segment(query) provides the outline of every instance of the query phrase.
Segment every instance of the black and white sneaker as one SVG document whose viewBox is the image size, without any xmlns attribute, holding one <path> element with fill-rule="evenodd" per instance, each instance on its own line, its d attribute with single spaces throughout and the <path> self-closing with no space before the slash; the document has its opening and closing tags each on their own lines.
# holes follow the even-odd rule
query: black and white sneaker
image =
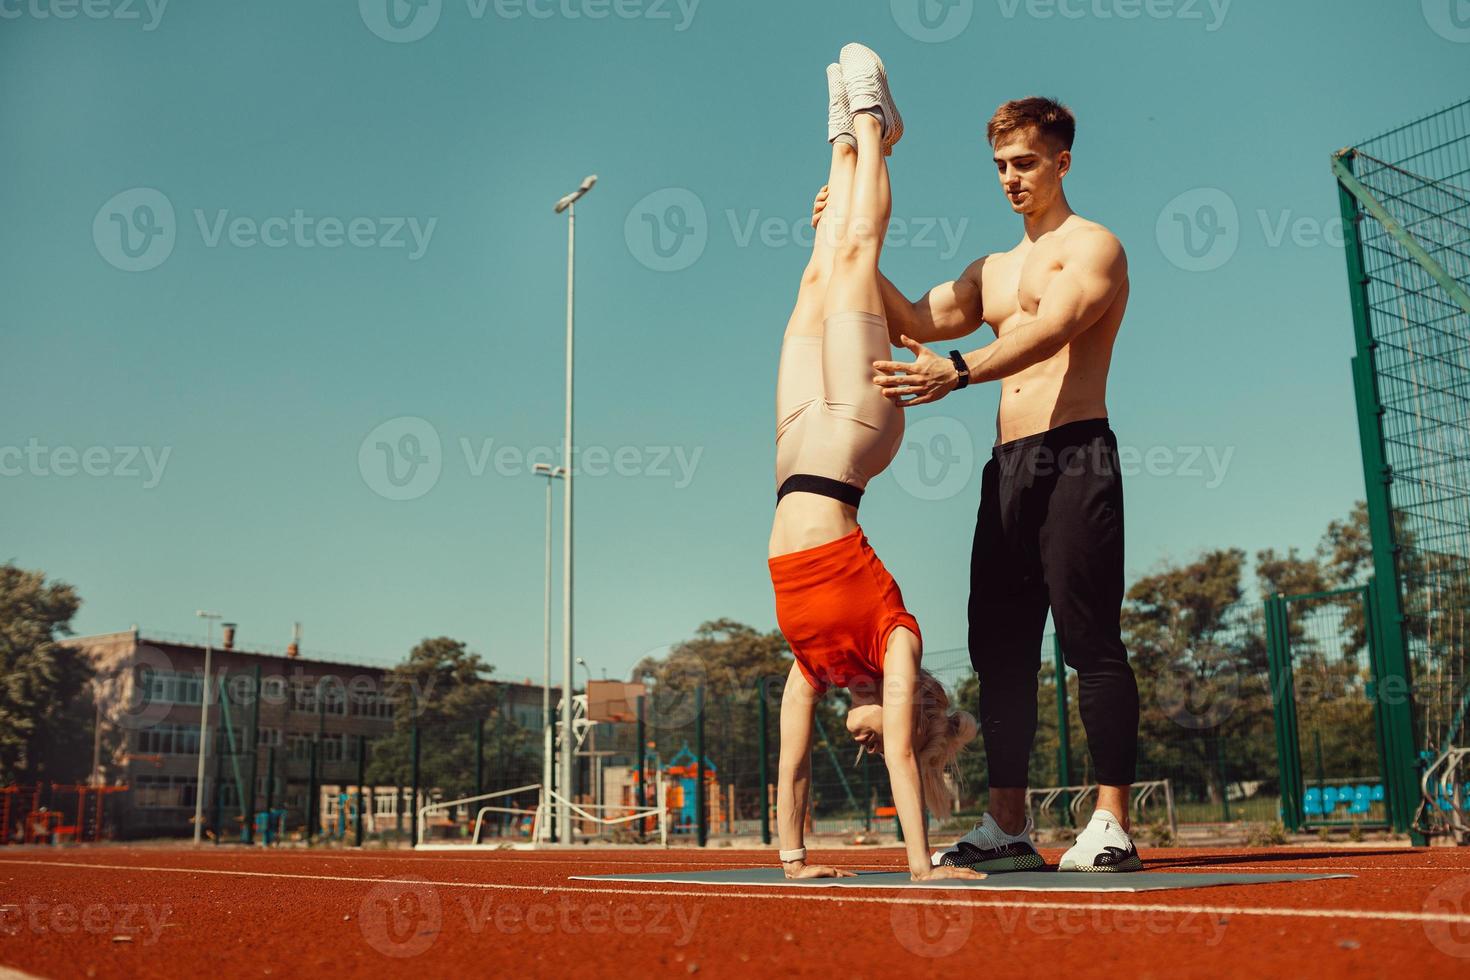
<svg viewBox="0 0 1470 980">
<path fill-rule="evenodd" d="M 1132 839 L 1108 810 L 1097 810 L 1074 844 L 1062 857 L 1057 867 L 1060 872 L 1128 872 L 1141 870 L 1143 865 Z"/>
<path fill-rule="evenodd" d="M 1000 872 L 1034 870 L 1042 867 L 1045 863 L 1030 840 L 1033 824 L 1029 816 L 1023 831 L 1016 835 L 1007 835 L 988 812 L 980 822 L 949 849 L 931 854 L 931 865 L 969 868 L 979 872 Z"/>
</svg>

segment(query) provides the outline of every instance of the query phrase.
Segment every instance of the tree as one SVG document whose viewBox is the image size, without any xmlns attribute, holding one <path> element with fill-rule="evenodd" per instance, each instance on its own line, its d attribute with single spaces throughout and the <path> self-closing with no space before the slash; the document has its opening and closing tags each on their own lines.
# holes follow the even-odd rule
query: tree
<svg viewBox="0 0 1470 980">
<path fill-rule="evenodd" d="M 23 570 L 8 562 L 0 567 L 0 783 L 50 780 L 70 782 L 84 779 L 90 765 L 94 707 L 89 684 L 94 670 L 82 653 L 58 640 L 71 633 L 70 623 L 81 602 L 71 585 L 46 580 L 43 572 Z"/>
<path fill-rule="evenodd" d="M 485 721 L 484 749 L 486 789 L 493 785 L 511 786 L 510 775 L 533 767 L 530 735 L 513 722 L 503 704 L 504 688 L 488 679 L 494 670 L 460 641 L 445 637 L 422 640 L 388 676 L 386 684 L 395 703 L 394 734 L 373 743 L 368 775 L 371 783 L 409 785 L 412 773 L 412 737 L 416 726 L 420 736 L 420 790 L 440 793 L 446 800 L 474 794 L 476 727 Z"/>
<path fill-rule="evenodd" d="M 706 756 L 717 769 L 721 785 L 735 787 L 745 816 L 756 815 L 749 809 L 759 790 L 759 697 L 764 689 L 769 711 L 769 779 L 775 782 L 780 703 L 785 682 L 794 660 L 780 631 L 763 632 L 724 617 L 701 624 L 693 638 L 673 645 L 664 657 L 646 657 L 633 669 L 633 677 L 650 685 L 646 719 L 661 758 L 669 758 L 687 744 L 691 751 L 695 748 L 695 691 L 702 683 L 705 694 Z M 846 736 L 845 715 L 849 702 L 844 690 L 819 702 L 813 759 L 814 811 L 825 812 L 849 808 L 848 791 L 862 802 L 863 773 L 851 764 L 853 744 Z M 626 733 L 620 733 L 620 746 L 637 751 Z"/>
</svg>

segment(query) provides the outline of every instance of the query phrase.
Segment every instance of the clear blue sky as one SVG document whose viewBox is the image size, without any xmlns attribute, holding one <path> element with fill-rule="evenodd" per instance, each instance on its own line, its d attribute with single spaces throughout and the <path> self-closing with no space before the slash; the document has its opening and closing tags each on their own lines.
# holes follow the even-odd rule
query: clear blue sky
<svg viewBox="0 0 1470 980">
<path fill-rule="evenodd" d="M 826 167 L 824 67 L 847 39 L 866 40 L 885 57 L 909 130 L 892 161 L 898 219 L 884 269 L 914 295 L 1020 235 L 994 180 L 982 126 L 1001 100 L 1040 92 L 1066 100 L 1080 117 L 1070 201 L 1120 235 L 1130 255 L 1134 297 L 1117 350 L 1109 402 L 1115 430 L 1141 458 L 1126 486 L 1129 577 L 1213 547 L 1307 547 L 1363 493 L 1349 376 L 1351 335 L 1329 152 L 1465 97 L 1470 27 L 1451 17 L 1450 2 L 1181 2 L 976 0 L 918 6 L 917 0 L 426 0 L 299 2 L 69 5 L 61 0 L 0 5 L 0 269 L 0 557 L 75 584 L 84 598 L 76 629 L 198 631 L 195 608 L 216 608 L 241 624 L 241 643 L 285 644 L 293 619 L 305 622 L 306 648 L 387 664 L 426 634 L 461 637 L 509 676 L 540 676 L 543 491 L 523 454 L 561 441 L 566 226 L 550 205 L 591 172 L 601 181 L 578 210 L 578 445 L 606 453 L 578 483 L 577 652 L 613 676 L 716 616 L 775 626 L 764 552 L 772 504 L 773 389 L 777 351 L 805 250 L 793 241 Z M 998 396 L 993 388 L 960 393 L 910 416 L 912 442 L 864 500 L 863 522 L 937 651 L 963 644 L 969 536 Z M 404 487 L 389 480 L 379 443 L 427 461 Z"/>
</svg>

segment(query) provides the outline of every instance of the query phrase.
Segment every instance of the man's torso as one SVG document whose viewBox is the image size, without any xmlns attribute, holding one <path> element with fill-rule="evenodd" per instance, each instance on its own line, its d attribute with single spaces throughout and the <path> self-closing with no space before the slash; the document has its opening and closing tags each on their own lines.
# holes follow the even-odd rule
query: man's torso
<svg viewBox="0 0 1470 980">
<path fill-rule="evenodd" d="M 1053 356 L 1004 379 L 997 421 L 998 442 L 1008 442 L 1077 420 L 1107 417 L 1106 385 L 1113 347 L 1128 302 L 1127 280 L 1099 321 L 1075 337 Z M 990 254 L 980 270 L 984 322 L 989 324 L 999 339 L 1036 314 L 1049 281 L 1063 268 L 1063 237 L 1083 229 L 1095 230 L 1103 227 L 1074 215 L 1058 228 L 1032 242 L 1023 242 L 1011 251 Z"/>
</svg>

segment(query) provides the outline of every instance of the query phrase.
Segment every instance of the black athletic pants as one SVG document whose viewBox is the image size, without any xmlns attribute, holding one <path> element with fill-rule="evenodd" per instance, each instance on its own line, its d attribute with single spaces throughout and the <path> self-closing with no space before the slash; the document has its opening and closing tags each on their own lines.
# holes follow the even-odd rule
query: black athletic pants
<svg viewBox="0 0 1470 980">
<path fill-rule="evenodd" d="M 979 679 L 981 725 L 991 787 L 1027 787 L 1028 764 L 1037 725 L 1038 676 L 1045 622 L 1049 608 L 1066 662 L 1079 673 L 1079 707 L 1098 781 L 1106 786 L 1132 784 L 1135 774 L 1139 712 L 1137 687 L 1120 634 L 1120 610 L 1123 597 L 1123 492 L 1116 439 L 1105 418 L 1068 424 L 996 447 L 983 472 L 981 500 L 973 545 L 969 607 L 969 652 Z"/>
</svg>

